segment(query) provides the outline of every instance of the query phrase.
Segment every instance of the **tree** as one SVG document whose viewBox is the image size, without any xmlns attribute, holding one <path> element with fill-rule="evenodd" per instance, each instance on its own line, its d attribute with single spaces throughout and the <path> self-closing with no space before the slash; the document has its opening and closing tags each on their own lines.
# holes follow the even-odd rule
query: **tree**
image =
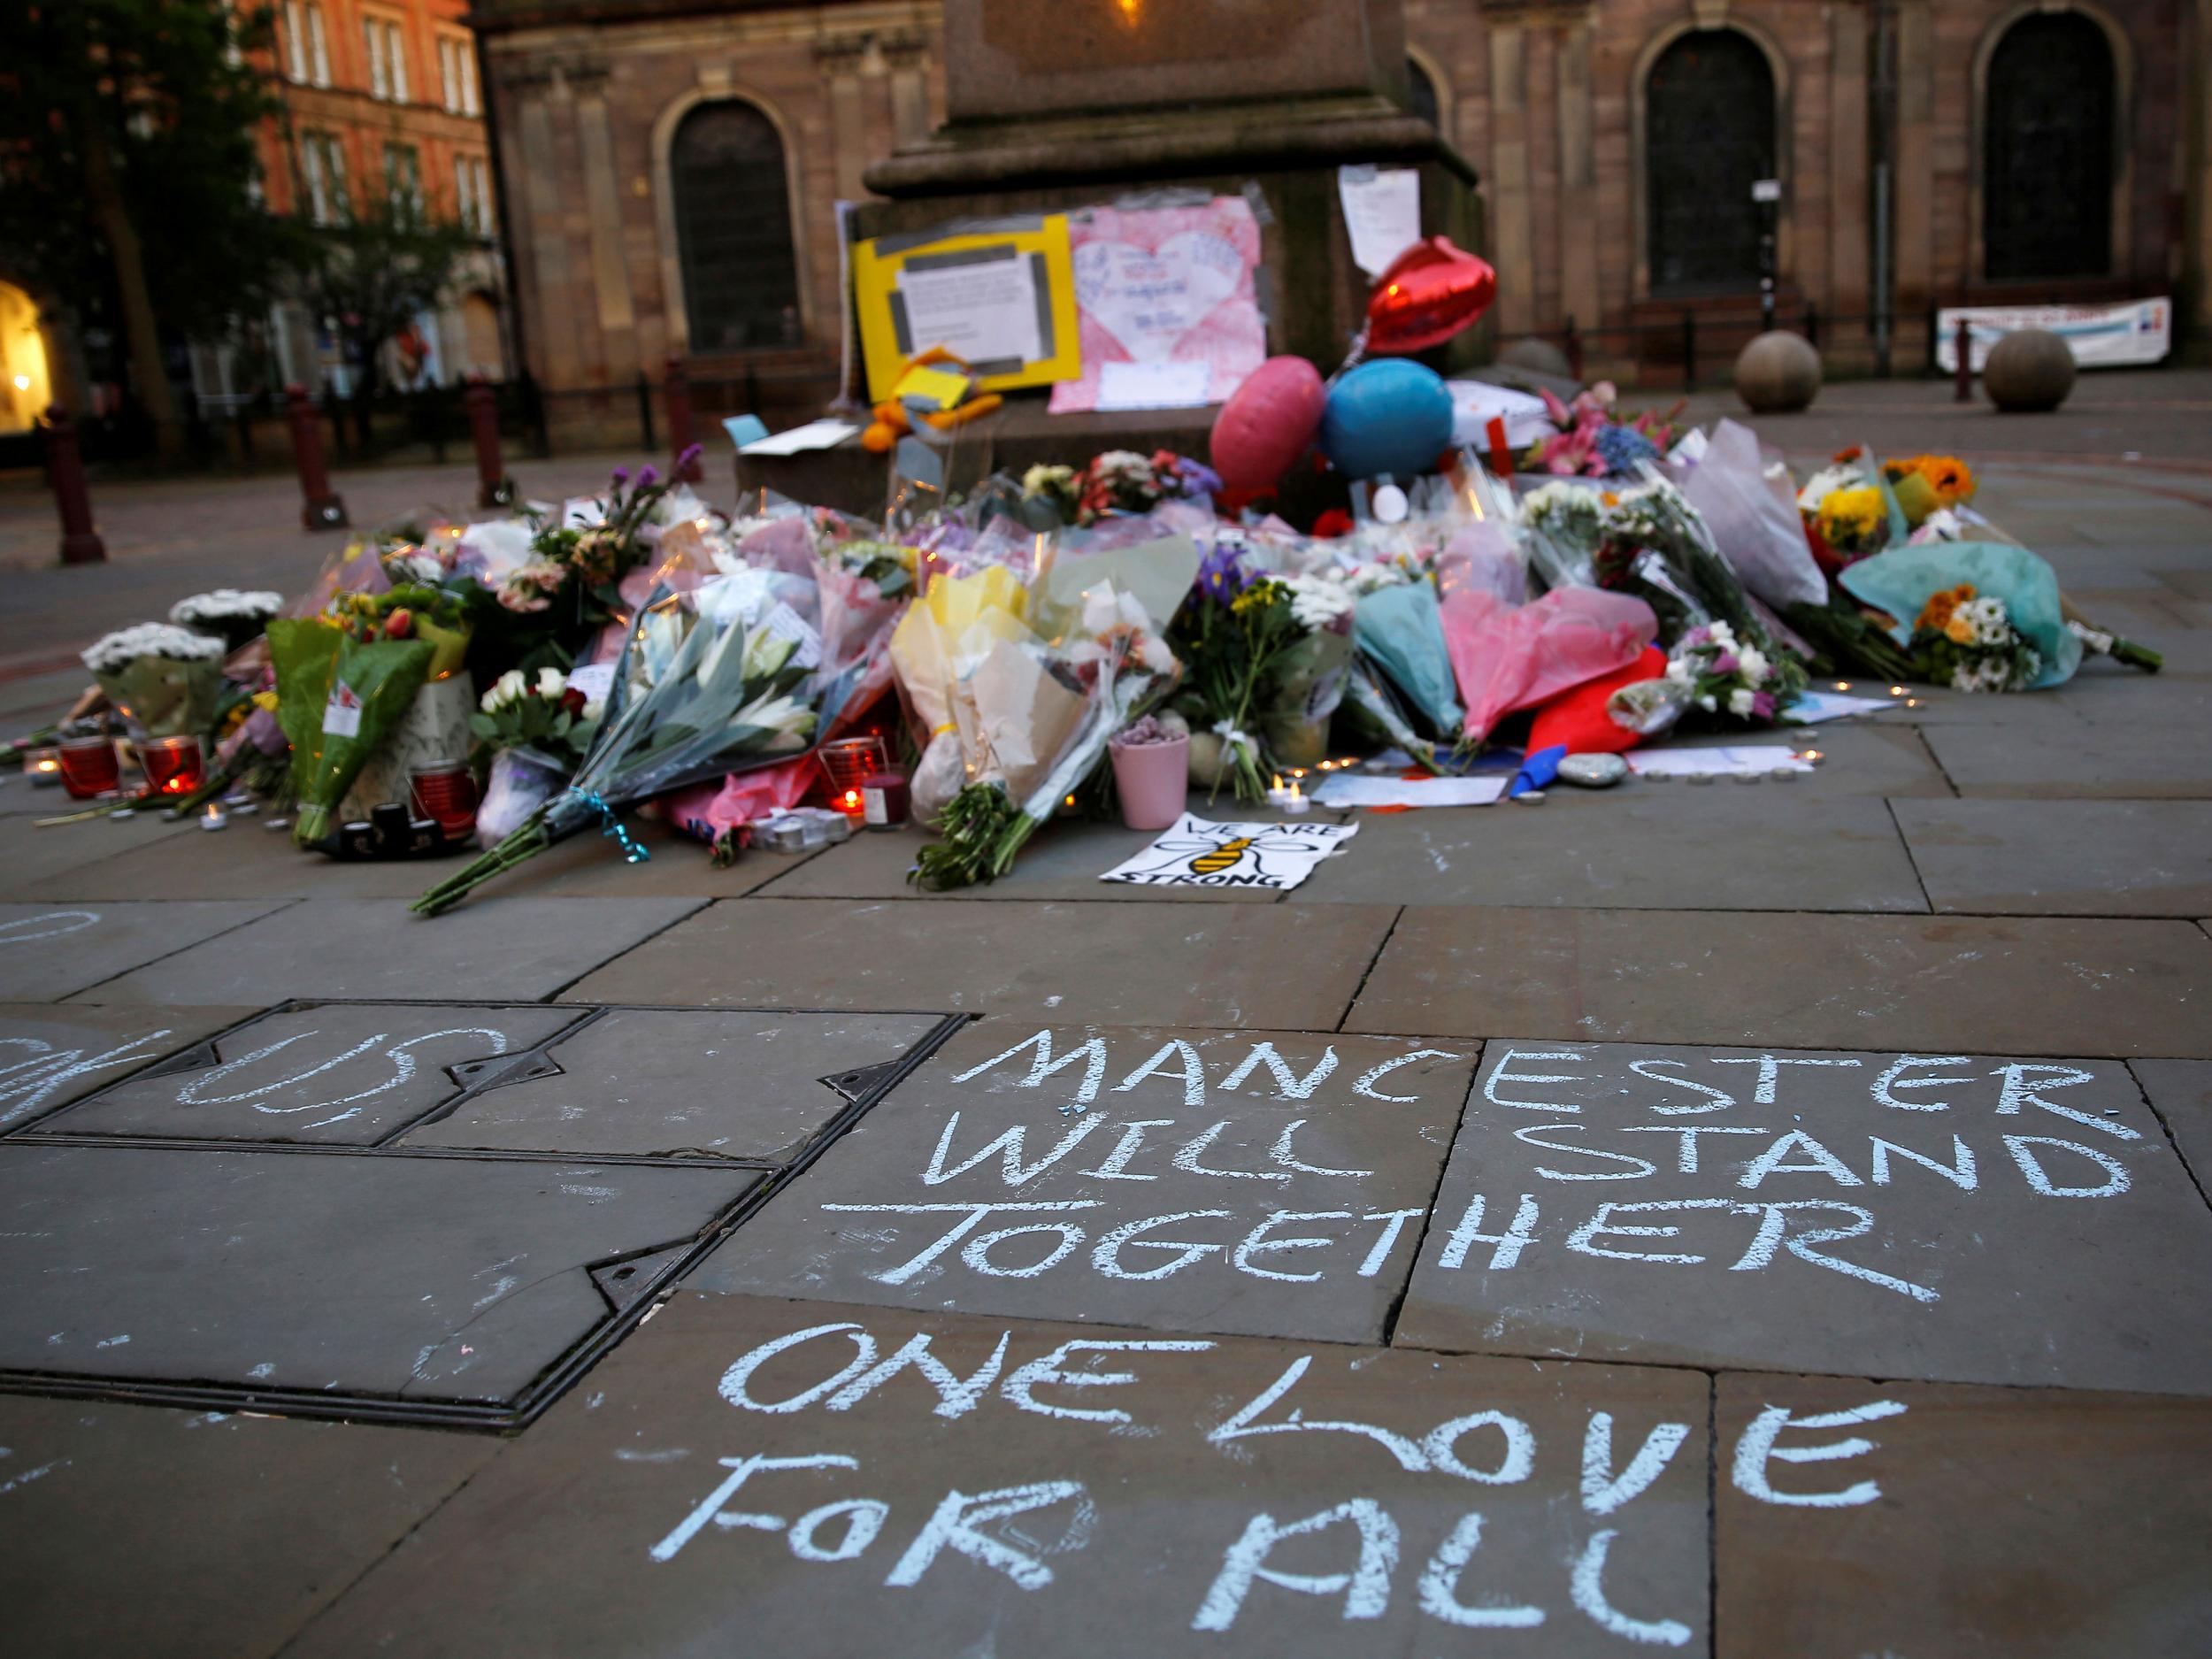
<svg viewBox="0 0 2212 1659">
<path fill-rule="evenodd" d="M 333 223 L 315 230 L 303 243 L 298 275 L 300 295 L 318 315 L 329 319 L 363 373 L 357 396 L 365 400 L 374 392 L 379 375 L 380 351 L 449 287 L 477 240 L 457 221 L 433 219 L 424 212 L 410 191 L 396 190 L 361 204 L 342 200 Z"/>
<path fill-rule="evenodd" d="M 270 14 L 212 0 L 0 0 L 0 254 L 49 294 L 109 294 L 119 311 L 134 387 L 166 454 L 181 443 L 179 409 L 163 364 L 162 337 L 213 334 L 270 293 L 284 265 L 292 234 L 258 204 L 255 128 L 277 105 L 249 55 L 269 39 Z"/>
</svg>

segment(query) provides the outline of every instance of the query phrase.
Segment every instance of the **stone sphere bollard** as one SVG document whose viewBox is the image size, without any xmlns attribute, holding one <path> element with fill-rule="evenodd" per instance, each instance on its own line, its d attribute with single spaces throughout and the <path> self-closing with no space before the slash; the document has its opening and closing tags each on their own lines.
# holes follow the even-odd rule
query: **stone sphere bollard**
<svg viewBox="0 0 2212 1659">
<path fill-rule="evenodd" d="M 1496 361 L 1499 365 L 1565 380 L 1576 379 L 1571 362 L 1563 349 L 1551 342 L 1532 336 L 1515 341 L 1498 352 Z"/>
<path fill-rule="evenodd" d="M 1800 334 L 1778 330 L 1760 334 L 1747 344 L 1736 361 L 1732 376 L 1737 395 L 1753 412 L 1765 414 L 1799 411 L 1811 405 L 1823 380 L 1819 351 Z"/>
<path fill-rule="evenodd" d="M 2006 334 L 1990 351 L 1983 373 L 1983 385 L 1994 406 L 2003 412 L 2047 412 L 2059 407 L 2069 395 L 2076 380 L 2077 367 L 2070 347 L 2060 335 L 2046 330 L 2024 330 Z"/>
</svg>

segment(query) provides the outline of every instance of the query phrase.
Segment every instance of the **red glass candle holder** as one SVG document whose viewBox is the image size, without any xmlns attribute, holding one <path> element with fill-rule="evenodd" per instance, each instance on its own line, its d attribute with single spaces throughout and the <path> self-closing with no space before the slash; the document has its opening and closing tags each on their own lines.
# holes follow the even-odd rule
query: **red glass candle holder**
<svg viewBox="0 0 2212 1659">
<path fill-rule="evenodd" d="M 893 828 L 905 824 L 910 813 L 910 789 L 907 779 L 896 772 L 886 771 L 871 774 L 862 786 L 863 818 L 870 828 Z"/>
<path fill-rule="evenodd" d="M 480 800 L 474 780 L 465 764 L 457 760 L 436 760 L 411 769 L 410 784 L 417 813 L 435 822 L 448 841 L 465 839 L 473 829 Z"/>
<path fill-rule="evenodd" d="M 180 796 L 192 794 L 204 783 L 204 763 L 201 743 L 196 736 L 182 735 L 146 739 L 139 747 L 140 757 L 151 794 Z"/>
<path fill-rule="evenodd" d="M 104 735 L 65 738 L 58 746 L 61 774 L 65 789 L 72 798 L 91 799 L 119 791 L 120 783 L 119 765 L 112 740 Z"/>
<path fill-rule="evenodd" d="M 840 740 L 822 745 L 818 753 L 829 787 L 832 805 L 856 821 L 864 814 L 864 787 L 868 778 L 887 769 L 887 760 L 883 740 L 876 735 Z"/>
</svg>

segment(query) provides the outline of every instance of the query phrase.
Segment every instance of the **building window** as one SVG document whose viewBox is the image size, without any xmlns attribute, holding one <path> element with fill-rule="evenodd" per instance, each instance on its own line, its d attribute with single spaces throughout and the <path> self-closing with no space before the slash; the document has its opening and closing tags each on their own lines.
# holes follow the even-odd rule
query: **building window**
<svg viewBox="0 0 2212 1659">
<path fill-rule="evenodd" d="M 2055 12 L 2027 16 L 2007 31 L 1989 63 L 1985 124 L 1984 231 L 1986 276 L 1992 280 L 2033 280 L 2109 275 L 2116 94 L 2114 58 L 2103 29 L 2080 13 Z"/>
<path fill-rule="evenodd" d="M 783 145 L 774 126 L 758 108 L 741 100 L 703 103 L 684 118 L 673 138 L 670 170 L 690 344 L 694 351 L 710 352 L 797 344 L 802 336 Z"/>
<path fill-rule="evenodd" d="M 344 213 L 349 205 L 343 154 L 334 134 L 307 132 L 299 138 L 299 163 L 310 219 L 317 225 L 328 225 Z"/>
<path fill-rule="evenodd" d="M 368 16 L 362 21 L 369 70 L 371 96 L 376 99 L 406 103 L 409 97 L 408 76 L 403 34 L 399 23 Z"/>
<path fill-rule="evenodd" d="M 1434 82 L 1417 61 L 1409 58 L 1407 62 L 1409 112 L 1425 122 L 1433 129 L 1441 131 L 1440 96 Z"/>
<path fill-rule="evenodd" d="M 310 61 L 310 80 L 317 88 L 329 88 L 332 84 L 328 44 L 322 7 L 310 0 L 304 8 Z"/>
<path fill-rule="evenodd" d="M 304 83 L 309 78 L 308 65 L 309 62 L 303 6 L 296 0 L 290 0 L 284 8 L 282 27 L 286 74 L 294 83 Z"/>
<path fill-rule="evenodd" d="M 414 146 L 403 144 L 387 144 L 384 152 L 387 195 L 395 214 L 411 218 L 419 214 L 422 205 L 419 154 Z"/>
<path fill-rule="evenodd" d="M 438 42 L 443 108 L 451 112 L 473 117 L 480 113 L 474 58 L 471 42 L 465 38 L 442 35 Z"/>
<path fill-rule="evenodd" d="M 1753 185 L 1776 177 L 1776 106 L 1772 74 L 1760 47 L 1740 32 L 1721 28 L 1687 33 L 1662 53 L 1647 80 L 1646 151 L 1648 282 L 1654 295 L 1756 289 L 1759 282 L 1763 209 L 1754 198 Z"/>
<path fill-rule="evenodd" d="M 457 156 L 454 162 L 457 217 L 465 228 L 480 237 L 489 238 L 493 233 L 488 164 L 482 157 Z"/>
</svg>

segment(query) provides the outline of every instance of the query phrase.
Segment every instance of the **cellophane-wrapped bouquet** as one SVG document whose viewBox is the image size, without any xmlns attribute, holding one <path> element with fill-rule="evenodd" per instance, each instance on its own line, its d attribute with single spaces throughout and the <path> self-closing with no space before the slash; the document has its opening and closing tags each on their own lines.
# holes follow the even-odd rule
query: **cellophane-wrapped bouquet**
<svg viewBox="0 0 2212 1659">
<path fill-rule="evenodd" d="M 207 735 L 215 720 L 223 687 L 222 661 L 227 651 L 221 638 L 176 626 L 148 623 L 108 634 L 82 653 L 81 659 L 110 702 L 134 726 L 148 736 Z"/>
</svg>

